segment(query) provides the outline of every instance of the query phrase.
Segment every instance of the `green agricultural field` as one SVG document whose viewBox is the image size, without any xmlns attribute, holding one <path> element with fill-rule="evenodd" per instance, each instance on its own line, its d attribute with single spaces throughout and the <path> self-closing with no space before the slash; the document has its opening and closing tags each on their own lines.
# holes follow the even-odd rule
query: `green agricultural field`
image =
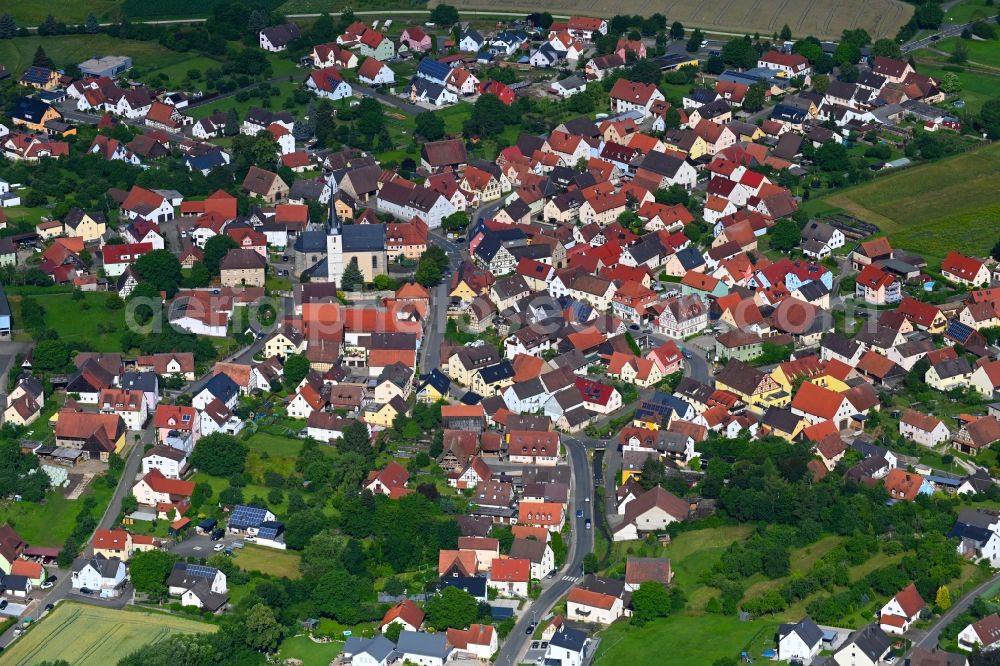
<svg viewBox="0 0 1000 666">
<path fill-rule="evenodd" d="M 282 644 L 279 650 L 278 657 L 283 664 L 286 659 L 299 659 L 304 666 L 328 666 L 337 656 L 343 648 L 343 643 L 339 641 L 333 641 L 326 643 L 319 643 L 304 635 L 287 638 Z"/>
<path fill-rule="evenodd" d="M 173 634 L 213 632 L 214 626 L 193 620 L 169 615 L 117 610 L 67 602 L 61 604 L 26 634 L 5 651 L 3 662 L 9 666 L 28 666 L 44 661 L 65 660 L 77 666 L 106 666 L 148 644 L 160 642 Z"/>
<path fill-rule="evenodd" d="M 60 339 L 72 346 L 76 343 L 85 341 L 93 345 L 94 350 L 104 352 L 121 351 L 120 339 L 122 334 L 126 329 L 125 309 L 109 310 L 106 306 L 108 293 L 85 292 L 83 300 L 73 300 L 71 292 L 64 291 L 52 293 L 36 293 L 31 295 L 45 310 L 45 322 L 47 327 L 60 332 Z M 17 288 L 11 288 L 8 292 L 15 314 L 19 315 L 21 296 L 17 294 Z"/>
<path fill-rule="evenodd" d="M 298 552 L 292 551 L 284 551 L 262 546 L 255 546 L 247 544 L 244 548 L 235 551 L 235 563 L 241 568 L 248 571 L 256 571 L 278 577 L 286 577 L 292 579 L 297 579 L 301 577 L 299 566 L 301 558 Z"/>
<path fill-rule="evenodd" d="M 986 255 L 997 239 L 996 222 L 1000 217 L 1000 204 L 995 195 L 1000 188 L 1000 145 L 991 145 L 934 163 L 914 167 L 826 197 L 823 201 L 861 219 L 877 224 L 893 240 L 894 245 L 926 255 L 931 261 L 942 258 L 951 249 L 975 255 Z M 933 191 L 928 191 L 928 183 L 934 183 Z"/>
<path fill-rule="evenodd" d="M 738 658 L 743 649 L 759 659 L 762 649 L 774 647 L 774 636 L 778 623 L 774 620 L 758 620 L 743 622 L 732 616 L 691 614 L 685 613 L 649 623 L 642 627 L 635 627 L 622 620 L 603 631 L 595 662 L 599 666 L 628 666 L 650 663 L 650 655 L 659 655 L 655 663 L 672 666 L 707 665 L 723 657 Z"/>
<path fill-rule="evenodd" d="M 106 54 L 123 55 L 132 57 L 136 67 L 142 70 L 158 67 L 165 67 L 190 59 L 192 55 L 168 50 L 157 42 L 128 40 L 121 40 L 102 34 L 95 35 L 74 35 L 39 37 L 20 37 L 8 40 L 0 40 L 0 60 L 8 70 L 18 75 L 30 66 L 39 44 L 58 67 L 77 64 L 94 56 Z"/>
<path fill-rule="evenodd" d="M 46 2 L 35 2 L 23 1 L 3 3 L 3 11 L 9 13 L 19 25 L 30 26 L 35 26 L 43 22 L 48 15 L 52 14 L 57 20 L 71 25 L 82 24 L 90 13 L 94 14 L 100 22 L 111 22 L 117 15 L 117 11 L 121 3 L 120 0 L 50 0 Z"/>
<path fill-rule="evenodd" d="M 733 33 L 740 35 L 757 31 L 764 35 L 776 34 L 784 24 L 789 24 L 794 35 L 813 35 L 820 38 L 839 37 L 845 28 L 864 28 L 874 37 L 891 37 L 912 17 L 912 6 L 895 0 L 881 0 L 875 1 L 849 0 L 835 4 L 813 0 L 791 4 L 780 0 L 724 0 L 714 3 L 686 0 L 655 6 L 643 0 L 599 0 L 583 3 L 573 0 L 549 0 L 543 7 L 557 17 L 578 14 L 609 17 L 615 14 L 636 14 L 646 16 L 661 8 L 671 21 L 677 20 L 689 27 L 697 26 L 709 32 L 716 31 Z M 430 5 L 451 4 L 457 7 L 460 14 L 465 10 L 493 11 L 498 5 L 487 0 L 434 0 Z M 529 13 L 538 10 L 539 4 L 531 0 L 512 0 L 502 5 L 504 11 Z"/>
</svg>

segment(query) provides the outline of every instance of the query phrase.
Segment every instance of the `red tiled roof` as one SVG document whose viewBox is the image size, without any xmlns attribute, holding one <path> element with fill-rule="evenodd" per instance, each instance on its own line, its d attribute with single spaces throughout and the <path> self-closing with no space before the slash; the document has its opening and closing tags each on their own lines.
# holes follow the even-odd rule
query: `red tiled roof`
<svg viewBox="0 0 1000 666">
<path fill-rule="evenodd" d="M 503 582 L 528 582 L 530 579 L 530 568 L 531 562 L 527 559 L 497 558 L 491 563 L 490 578 L 491 581 Z"/>
<path fill-rule="evenodd" d="M 154 492 L 167 494 L 173 496 L 190 497 L 193 493 L 195 484 L 193 482 L 166 478 L 159 470 L 155 469 L 147 473 L 142 479 Z"/>
</svg>

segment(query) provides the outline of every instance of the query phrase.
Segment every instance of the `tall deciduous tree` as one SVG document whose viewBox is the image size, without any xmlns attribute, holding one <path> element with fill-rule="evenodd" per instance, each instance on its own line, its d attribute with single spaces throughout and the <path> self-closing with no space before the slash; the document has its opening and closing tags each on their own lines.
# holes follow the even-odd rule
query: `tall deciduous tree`
<svg viewBox="0 0 1000 666">
<path fill-rule="evenodd" d="M 288 356 L 283 367 L 285 385 L 288 387 L 296 387 L 308 373 L 310 368 L 310 362 L 304 355 L 298 354 L 293 354 Z"/>
<path fill-rule="evenodd" d="M 246 631 L 246 640 L 248 645 L 259 652 L 267 654 L 274 652 L 278 648 L 284 633 L 284 629 L 276 619 L 271 608 L 263 603 L 258 603 L 248 610 L 244 619 L 244 624 Z"/>
<path fill-rule="evenodd" d="M 191 465 L 208 474 L 219 477 L 228 478 L 243 472 L 245 467 L 248 450 L 245 444 L 235 437 L 224 433 L 214 433 L 200 439 L 196 445 L 191 458 Z"/>
<path fill-rule="evenodd" d="M 425 609 L 428 626 L 440 631 L 450 628 L 464 628 L 475 622 L 478 614 L 478 605 L 475 599 L 468 593 L 455 587 L 448 587 L 439 594 L 433 596 L 427 601 Z"/>
<path fill-rule="evenodd" d="M 182 271 L 180 262 L 177 256 L 168 250 L 153 250 L 140 257 L 135 263 L 135 268 L 141 277 L 142 281 L 150 283 L 159 291 L 166 291 L 168 297 L 172 297 L 177 290 L 182 278 Z"/>
</svg>

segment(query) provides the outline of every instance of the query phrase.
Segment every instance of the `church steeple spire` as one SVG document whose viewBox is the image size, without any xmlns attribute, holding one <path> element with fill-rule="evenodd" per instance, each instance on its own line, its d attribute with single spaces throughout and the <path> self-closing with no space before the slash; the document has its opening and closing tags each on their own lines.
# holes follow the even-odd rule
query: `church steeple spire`
<svg viewBox="0 0 1000 666">
<path fill-rule="evenodd" d="M 336 213 L 335 201 L 331 200 L 329 208 L 327 224 L 327 235 L 341 235 L 341 224 L 339 218 Z"/>
</svg>

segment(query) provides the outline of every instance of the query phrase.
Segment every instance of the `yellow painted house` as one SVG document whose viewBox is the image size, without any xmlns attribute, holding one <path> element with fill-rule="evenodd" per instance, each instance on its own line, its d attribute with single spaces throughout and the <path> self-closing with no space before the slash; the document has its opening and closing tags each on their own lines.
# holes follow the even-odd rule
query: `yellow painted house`
<svg viewBox="0 0 1000 666">
<path fill-rule="evenodd" d="M 45 123 L 52 121 L 61 121 L 63 118 L 62 114 L 56 109 L 49 105 L 31 100 L 33 103 L 30 112 L 18 113 L 17 110 L 11 115 L 11 120 L 13 124 L 19 127 L 25 128 L 33 132 L 46 132 Z M 41 110 L 43 106 L 45 111 Z"/>
<path fill-rule="evenodd" d="M 97 214 L 93 216 L 85 212 L 79 208 L 72 208 L 64 219 L 63 222 L 65 232 L 68 237 L 79 237 L 83 239 L 85 243 L 96 241 L 106 232 L 106 222 L 102 214 Z"/>
<path fill-rule="evenodd" d="M 335 211 L 337 216 L 341 219 L 354 219 L 354 209 L 346 202 L 341 199 L 335 199 Z"/>
<path fill-rule="evenodd" d="M 283 330 L 277 331 L 270 337 L 266 341 L 264 347 L 264 357 L 269 358 L 277 356 L 286 357 L 292 354 L 300 354 L 304 352 L 306 348 L 306 341 L 301 332 L 289 327 Z"/>
<path fill-rule="evenodd" d="M 398 416 L 407 412 L 406 403 L 398 396 L 390 401 L 381 405 L 376 409 L 372 411 L 366 411 L 363 416 L 363 419 L 367 424 L 380 426 L 386 428 L 390 428 Z"/>
<path fill-rule="evenodd" d="M 62 235 L 64 228 L 62 222 L 58 220 L 46 220 L 37 224 L 35 228 L 36 231 L 42 240 L 48 240 Z"/>
<path fill-rule="evenodd" d="M 673 139 L 668 135 L 661 139 L 667 149 L 677 152 L 686 152 L 691 160 L 696 160 L 709 153 L 709 144 L 699 136 L 695 136 L 694 140 L 684 141 L 677 141 Z"/>
<path fill-rule="evenodd" d="M 752 126 L 746 123 L 740 124 L 740 130 L 737 137 L 738 141 L 750 142 L 754 142 L 767 136 L 760 126 L 752 125 Z M 744 130 L 744 125 L 748 129 L 749 127 L 753 127 L 752 133 L 747 134 Z"/>
<path fill-rule="evenodd" d="M 452 298 L 457 298 L 466 302 L 470 302 L 475 299 L 478 295 L 464 280 L 460 280 L 457 286 L 453 289 L 449 295 Z"/>
<path fill-rule="evenodd" d="M 717 374 L 715 384 L 716 388 L 730 391 L 736 394 L 755 412 L 761 413 L 770 407 L 784 407 L 791 403 L 791 393 L 786 390 L 770 375 L 739 360 L 731 359 L 723 369 Z"/>
<path fill-rule="evenodd" d="M 777 414 L 773 414 L 774 418 L 768 418 L 772 413 L 765 414 L 764 418 L 760 424 L 770 430 L 770 434 L 785 439 L 786 441 L 793 442 L 809 424 L 807 420 L 786 410 L 782 410 Z"/>
</svg>

